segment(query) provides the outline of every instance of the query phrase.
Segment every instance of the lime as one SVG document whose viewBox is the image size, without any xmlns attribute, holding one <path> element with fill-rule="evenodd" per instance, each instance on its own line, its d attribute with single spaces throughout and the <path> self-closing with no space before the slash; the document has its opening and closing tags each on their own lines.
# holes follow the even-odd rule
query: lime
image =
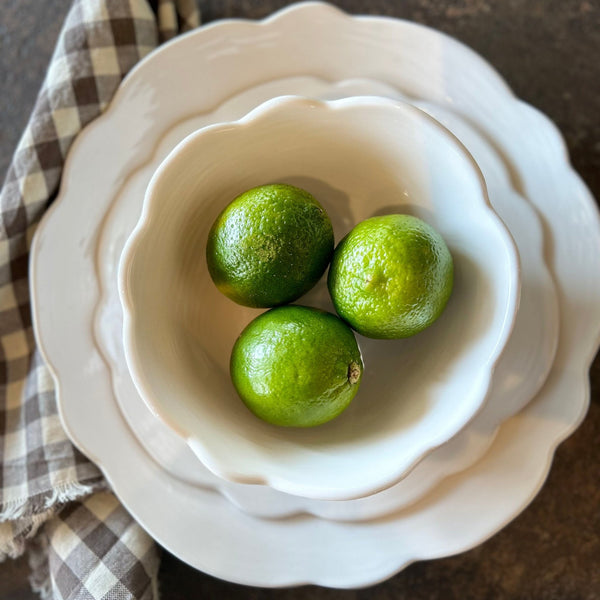
<svg viewBox="0 0 600 600">
<path fill-rule="evenodd" d="M 411 336 L 430 326 L 441 314 L 451 294 L 453 283 L 453 263 L 451 255 L 442 237 L 429 225 L 415 216 L 396 214 L 370 218 L 360 223 L 340 242 L 335 251 L 328 277 L 328 286 L 335 307 L 339 315 L 361 334 L 373 338 L 403 338 Z"/>
<path fill-rule="evenodd" d="M 241 399 L 255 415 L 272 424 L 291 427 L 309 427 L 322 424 L 336 417 L 347 407 L 358 390 L 363 370 L 361 355 L 352 330 L 335 315 L 313 308 L 291 305 L 272 309 L 260 315 L 245 328 L 234 345 L 231 357 L 230 368 L 232 381 Z"/>
<path fill-rule="evenodd" d="M 283 184 L 273 184 L 253 188 L 235 198 L 216 219 L 209 233 L 206 251 L 208 269 L 215 284 L 222 293 L 239 304 L 252 307 L 271 307 L 290 302 L 298 298 L 314 286 L 324 272 L 331 258 L 334 246 L 333 229 L 329 218 L 324 209 L 311 194 L 294 186 Z"/>
</svg>

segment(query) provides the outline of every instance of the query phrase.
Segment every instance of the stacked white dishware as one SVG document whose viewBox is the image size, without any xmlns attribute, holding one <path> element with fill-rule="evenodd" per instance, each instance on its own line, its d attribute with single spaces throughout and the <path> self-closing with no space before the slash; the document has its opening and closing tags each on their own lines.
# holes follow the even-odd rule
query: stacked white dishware
<svg viewBox="0 0 600 600">
<path fill-rule="evenodd" d="M 555 447 L 580 423 L 588 403 L 587 368 L 597 348 L 600 330 L 600 278 L 588 276 L 600 269 L 600 222 L 593 198 L 569 165 L 559 133 L 543 115 L 516 99 L 494 70 L 469 49 L 432 29 L 388 18 L 350 17 L 325 4 L 311 3 L 290 7 L 261 23 L 231 21 L 201 29 L 163 47 L 141 63 L 124 82 L 109 111 L 82 134 L 69 157 L 59 198 L 40 226 L 32 250 L 32 289 L 36 337 L 57 381 L 63 424 L 78 447 L 100 466 L 122 502 L 159 543 L 190 564 L 213 575 L 249 585 L 274 586 L 310 583 L 338 587 L 364 586 L 387 578 L 414 560 L 445 556 L 477 545 L 513 518 L 530 502 L 546 477 Z M 481 294 L 482 305 L 469 305 L 474 313 L 495 323 L 486 352 L 473 362 L 473 380 L 438 377 L 437 393 L 450 381 L 466 390 L 479 376 L 488 383 L 473 389 L 466 409 L 452 427 L 430 418 L 424 397 L 417 415 L 393 432 L 398 439 L 423 422 L 433 433 L 411 454 L 404 445 L 395 471 L 386 453 L 381 469 L 357 462 L 358 479 L 353 480 L 340 452 L 342 471 L 330 471 L 337 485 L 325 486 L 327 461 L 318 486 L 307 486 L 306 473 L 315 451 L 276 466 L 289 477 L 263 477 L 265 471 L 246 470 L 243 463 L 216 464 L 218 439 L 207 445 L 210 434 L 182 411 L 171 420 L 127 364 L 123 334 L 124 313 L 118 287 L 120 261 L 133 256 L 132 233 L 140 221 L 149 184 L 189 140 L 219 131 L 219 124 L 258 122 L 265 114 L 306 109 L 317 111 L 337 108 L 418 111 L 450 136 L 447 140 L 484 180 L 480 212 L 473 203 L 463 218 L 492 223 L 480 239 L 467 223 L 468 239 L 481 245 L 481 256 L 471 255 L 488 279 L 468 278 L 468 262 L 458 261 L 468 284 L 458 290 Z M 450 371 L 469 350 L 469 342 L 454 331 L 457 353 L 446 365 Z M 295 449 L 323 443 L 315 432 L 302 437 L 293 432 Z M 347 422 L 361 423 L 360 402 L 370 401 L 366 392 Z M 274 459 L 282 456 L 284 433 L 276 433 Z"/>
</svg>

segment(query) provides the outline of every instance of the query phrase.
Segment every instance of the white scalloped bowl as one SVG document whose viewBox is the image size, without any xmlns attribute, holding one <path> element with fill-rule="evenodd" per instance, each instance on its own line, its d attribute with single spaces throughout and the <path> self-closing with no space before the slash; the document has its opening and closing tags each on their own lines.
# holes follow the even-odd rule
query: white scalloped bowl
<svg viewBox="0 0 600 600">
<path fill-rule="evenodd" d="M 519 294 L 518 256 L 512 238 L 489 204 L 481 172 L 461 143 L 435 120 L 410 104 L 373 97 L 325 102 L 296 97 L 283 97 L 268 101 L 237 122 L 209 126 L 190 135 L 173 150 L 156 171 L 148 187 L 140 220 L 124 248 L 119 270 L 119 291 L 124 310 L 124 347 L 129 370 L 141 396 L 155 414 L 186 440 L 199 459 L 218 476 L 238 483 L 261 484 L 306 498 L 336 500 L 362 497 L 391 486 L 405 476 L 427 453 L 449 440 L 471 420 L 485 402 L 493 369 L 508 339 L 517 310 Z M 432 327 L 412 338 L 392 341 L 373 340 L 357 336 L 366 366 L 361 388 L 349 408 L 333 422 L 311 429 L 280 428 L 264 423 L 251 414 L 237 396 L 229 377 L 229 359 L 233 343 L 246 324 L 262 311 L 237 305 L 218 292 L 207 271 L 205 249 L 208 232 L 216 216 L 236 195 L 252 187 L 271 182 L 287 182 L 309 190 L 323 205 L 332 219 L 337 241 L 358 222 L 375 214 L 403 212 L 421 217 L 443 234 L 455 261 L 455 289 L 444 313 Z M 323 280 L 297 303 L 333 310 Z"/>
</svg>

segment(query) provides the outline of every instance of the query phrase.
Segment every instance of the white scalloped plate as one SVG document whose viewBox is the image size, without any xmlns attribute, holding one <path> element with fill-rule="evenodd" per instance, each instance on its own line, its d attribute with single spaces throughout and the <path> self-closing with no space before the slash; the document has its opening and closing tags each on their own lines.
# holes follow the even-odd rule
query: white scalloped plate
<svg viewBox="0 0 600 600">
<path fill-rule="evenodd" d="M 37 233 L 31 252 L 31 276 L 36 337 L 57 381 L 62 422 L 76 444 L 101 467 L 123 503 L 155 539 L 186 562 L 212 575 L 249 585 L 278 586 L 312 583 L 335 587 L 365 586 L 385 579 L 415 560 L 445 556 L 468 549 L 486 539 L 517 515 L 532 500 L 547 475 L 555 447 L 576 428 L 586 412 L 589 399 L 588 368 L 598 347 L 600 318 L 600 219 L 592 196 L 569 165 L 562 139 L 552 124 L 540 113 L 516 100 L 494 70 L 468 48 L 433 30 L 395 19 L 350 17 L 326 5 L 313 3 L 292 7 L 261 23 L 223 22 L 183 36 L 141 62 L 124 83 L 108 111 L 76 139 L 65 168 L 60 197 L 48 212 Z M 559 345 L 551 372 L 537 397 L 520 414 L 504 423 L 487 454 L 476 465 L 446 480 L 420 502 L 384 518 L 357 523 L 327 521 L 308 516 L 279 520 L 257 519 L 243 514 L 218 494 L 173 478 L 156 464 L 136 440 L 114 402 L 107 367 L 96 348 L 91 326 L 98 285 L 91 264 L 101 221 L 128 174 L 148 160 L 163 131 L 175 123 L 161 123 L 160 114 L 167 109 L 174 115 L 205 113 L 231 95 L 258 83 L 293 75 L 311 75 L 331 80 L 377 78 L 416 98 L 448 107 L 469 120 L 499 151 L 519 192 L 538 209 L 547 239 L 546 256 L 556 280 L 561 315 Z M 171 94 L 178 81 L 206 81 L 201 94 Z"/>
<path fill-rule="evenodd" d="M 486 142 L 470 127 L 450 112 L 425 104 L 420 105 L 457 134 L 476 159 L 485 176 L 492 205 L 509 226 L 520 252 L 522 274 L 521 305 L 509 344 L 499 361 L 494 375 L 489 398 L 481 412 L 467 428 L 423 460 L 407 477 L 395 486 L 375 495 L 351 501 L 316 501 L 281 493 L 264 486 L 235 485 L 214 476 L 200 463 L 186 443 L 148 409 L 135 388 L 126 365 L 122 340 L 122 314 L 118 295 L 116 271 L 124 243 L 139 218 L 145 189 L 156 167 L 174 146 L 189 133 L 209 124 L 237 119 L 266 99 L 282 93 L 292 93 L 329 98 L 368 94 L 402 97 L 394 88 L 374 81 L 356 80 L 332 84 L 313 78 L 285 79 L 258 85 L 230 98 L 215 111 L 182 121 L 164 135 L 150 162 L 131 175 L 107 214 L 99 240 L 97 265 L 101 296 L 96 322 L 97 344 L 109 363 L 116 398 L 131 428 L 147 451 L 170 473 L 185 481 L 218 489 L 239 507 L 253 515 L 274 518 L 304 512 L 331 519 L 354 520 L 373 518 L 404 507 L 421 497 L 442 479 L 469 466 L 481 457 L 492 441 L 498 424 L 521 409 L 538 391 L 552 363 L 558 337 L 558 314 L 555 291 L 542 254 L 542 231 L 534 211 L 512 189 L 504 166 Z"/>
</svg>

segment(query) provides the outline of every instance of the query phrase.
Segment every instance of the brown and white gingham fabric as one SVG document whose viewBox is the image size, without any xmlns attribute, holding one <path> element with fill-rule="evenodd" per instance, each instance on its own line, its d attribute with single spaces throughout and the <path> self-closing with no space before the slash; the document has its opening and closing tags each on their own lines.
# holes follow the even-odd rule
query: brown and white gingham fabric
<svg viewBox="0 0 600 600">
<path fill-rule="evenodd" d="M 45 524 L 43 535 L 36 536 L 30 544 L 30 561 L 33 567 L 32 586 L 46 596 L 58 599 L 121 599 L 130 598 L 152 600 L 158 598 L 157 583 L 158 553 L 152 540 L 126 512 L 112 493 L 106 491 L 93 494 L 80 501 L 71 502 Z"/>
<path fill-rule="evenodd" d="M 199 16 L 194 0 L 74 0 L 61 32 L 50 66 L 29 122 L 17 148 L 0 194 L 0 558 L 20 556 L 28 548 L 33 569 L 32 583 L 46 598 L 69 599 L 155 598 L 159 554 L 153 542 L 117 501 L 97 468 L 72 446 L 60 425 L 52 377 L 35 347 L 30 312 L 28 280 L 28 256 L 31 240 L 41 216 L 56 195 L 66 154 L 78 132 L 106 108 L 126 72 L 162 41 L 198 25 Z"/>
</svg>

